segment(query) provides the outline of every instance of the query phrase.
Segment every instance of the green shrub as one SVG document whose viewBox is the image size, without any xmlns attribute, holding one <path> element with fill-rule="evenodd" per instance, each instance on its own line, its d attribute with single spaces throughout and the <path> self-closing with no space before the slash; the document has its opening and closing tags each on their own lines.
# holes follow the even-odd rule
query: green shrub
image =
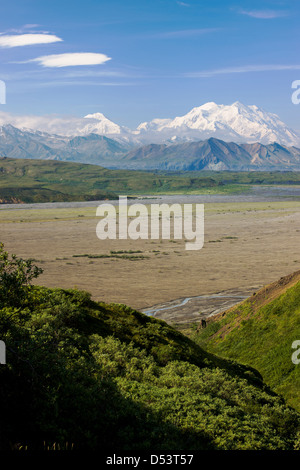
<svg viewBox="0 0 300 470">
<path fill-rule="evenodd" d="M 4 251 L 4 247 L 3 243 L 0 243 L 0 302 L 2 305 L 17 306 L 21 306 L 26 301 L 29 291 L 31 281 L 39 276 L 43 271 L 42 269 L 34 265 L 32 259 L 24 260 L 14 255 L 9 256 L 8 252 Z"/>
</svg>

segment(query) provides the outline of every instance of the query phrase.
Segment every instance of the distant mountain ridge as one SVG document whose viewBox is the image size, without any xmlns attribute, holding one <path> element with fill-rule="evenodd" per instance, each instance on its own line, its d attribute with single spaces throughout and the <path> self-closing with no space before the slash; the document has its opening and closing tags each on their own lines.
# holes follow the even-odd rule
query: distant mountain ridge
<svg viewBox="0 0 300 470">
<path fill-rule="evenodd" d="M 253 143 L 258 142 L 266 145 L 276 142 L 282 145 L 300 147 L 300 134 L 287 126 L 276 114 L 268 112 L 255 105 L 245 105 L 237 101 L 230 105 L 217 104 L 213 102 L 209 102 L 194 108 L 184 115 L 173 118 L 156 118 L 150 121 L 139 124 L 136 129 L 130 129 L 114 122 L 100 112 L 89 114 L 83 117 L 43 116 L 14 116 L 4 112 L 0 112 L 0 125 L 10 124 L 23 131 L 30 132 L 39 131 L 43 133 L 61 135 L 70 137 L 79 136 L 86 136 L 92 133 L 104 136 L 117 141 L 121 144 L 140 146 L 155 143 L 177 143 L 207 140 L 212 137 L 228 142 L 245 143 Z"/>
<path fill-rule="evenodd" d="M 128 143 L 115 140 L 105 136 L 93 133 L 83 136 L 68 137 L 48 134 L 43 132 L 23 131 L 12 126 L 8 125 L 0 127 L 0 155 L 4 157 L 17 158 L 32 158 L 50 160 L 68 161 L 95 164 L 110 168 L 130 169 L 186 171 L 201 170 L 223 171 L 227 170 L 242 171 L 262 170 L 267 171 L 300 171 L 300 149 L 281 145 L 274 143 L 266 145 L 260 143 L 246 144 L 239 144 L 232 142 L 227 142 L 214 138 L 193 142 L 153 144 L 135 147 Z"/>
<path fill-rule="evenodd" d="M 131 150 L 128 154 L 123 157 L 122 162 L 123 167 L 129 168 L 169 170 L 210 170 L 217 171 L 234 170 L 236 171 L 269 170 L 279 171 L 288 170 L 300 171 L 300 149 L 293 147 L 288 147 L 280 145 L 276 143 L 265 145 L 259 143 L 249 144 L 237 144 L 233 142 L 228 143 L 218 139 L 212 138 L 203 141 L 177 144 L 153 144 L 136 149 Z"/>
<path fill-rule="evenodd" d="M 278 171 L 300 171 L 300 136 L 281 121 L 277 115 L 267 112 L 256 106 L 247 106 L 237 102 L 230 105 L 221 105 L 211 102 L 195 108 L 183 116 L 172 119 L 156 119 L 140 124 L 134 131 L 113 122 L 100 113 L 89 114 L 78 120 L 54 120 L 48 125 L 52 132 L 22 128 L 8 124 L 0 127 L 0 155 L 13 158 L 28 158 L 49 159 L 96 164 L 109 168 L 155 170 L 224 170 L 247 171 L 255 170 Z M 53 133 L 56 128 L 59 133 Z"/>
<path fill-rule="evenodd" d="M 0 127 L 0 155 L 13 158 L 24 158 L 49 159 L 65 161 L 100 164 L 104 162 L 109 164 L 112 158 L 118 159 L 120 156 L 126 154 L 131 147 L 125 143 L 122 144 L 105 136 L 96 134 L 90 134 L 86 136 L 79 136 L 69 137 L 44 133 L 36 131 L 27 131 L 18 129 L 10 125 Z"/>
</svg>

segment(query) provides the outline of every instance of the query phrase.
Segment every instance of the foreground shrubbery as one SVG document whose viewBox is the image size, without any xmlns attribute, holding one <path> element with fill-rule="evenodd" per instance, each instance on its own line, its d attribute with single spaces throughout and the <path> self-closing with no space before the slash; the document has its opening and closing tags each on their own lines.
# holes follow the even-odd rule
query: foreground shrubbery
<svg viewBox="0 0 300 470">
<path fill-rule="evenodd" d="M 300 427 L 299 414 L 284 404 L 283 400 L 264 386 L 258 374 L 253 370 L 213 356 L 163 322 L 150 318 L 123 305 L 107 305 L 91 301 L 89 294 L 74 290 L 48 289 L 26 285 L 26 296 L 19 303 L 15 296 L 4 298 L 3 284 L 0 311 L 0 339 L 5 341 L 7 348 L 7 365 L 0 366 L 0 450 L 22 447 L 30 449 L 42 449 L 55 443 L 62 448 L 87 449 L 145 450 L 248 449 L 297 449 L 297 434 Z M 5 271 L 0 257 L 0 273 Z"/>
</svg>

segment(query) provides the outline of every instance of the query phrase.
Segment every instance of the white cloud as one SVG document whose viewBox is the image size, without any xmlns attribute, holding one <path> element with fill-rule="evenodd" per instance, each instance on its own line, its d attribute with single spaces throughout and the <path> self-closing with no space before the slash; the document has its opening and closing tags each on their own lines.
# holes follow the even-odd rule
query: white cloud
<svg viewBox="0 0 300 470">
<path fill-rule="evenodd" d="M 250 65 L 231 67 L 227 67 L 219 69 L 209 70 L 196 72 L 186 73 L 185 76 L 189 78 L 200 78 L 209 77 L 226 74 L 260 72 L 275 71 L 296 70 L 300 70 L 300 64 L 289 65 L 277 64 L 279 65 L 273 64 L 269 65 Z"/>
<path fill-rule="evenodd" d="M 42 116 L 32 115 L 16 115 L 9 113 L 0 111 L 0 126 L 10 124 L 18 128 L 25 130 L 32 130 L 64 135 L 72 135 L 76 134 L 76 130 L 81 128 L 88 123 L 86 123 L 86 119 L 78 117 L 70 116 L 46 115 Z"/>
<path fill-rule="evenodd" d="M 240 10 L 239 13 L 245 15 L 256 18 L 261 19 L 272 19 L 287 16 L 287 12 L 286 11 L 278 10 L 248 10 L 250 11 L 244 10 Z"/>
<path fill-rule="evenodd" d="M 27 89 L 34 88 L 49 88 L 69 86 L 92 86 L 113 87 L 118 87 L 137 86 L 137 82 L 123 82 L 101 81 L 97 81 L 85 80 L 87 81 L 79 80 L 75 80 L 58 80 L 44 81 L 27 85 Z M 26 89 L 26 86 L 24 88 Z"/>
<path fill-rule="evenodd" d="M 12 35 L 2 34 L 0 36 L 0 48 L 10 48 L 22 46 L 53 43 L 62 41 L 62 39 L 52 34 L 16 34 Z"/>
<path fill-rule="evenodd" d="M 63 54 L 58 54 L 43 56 L 31 60 L 28 62 L 37 62 L 41 65 L 45 67 L 57 67 L 55 68 L 72 66 L 93 65 L 97 65 L 102 64 L 112 59 L 104 54 L 98 53 L 65 53 Z"/>
</svg>

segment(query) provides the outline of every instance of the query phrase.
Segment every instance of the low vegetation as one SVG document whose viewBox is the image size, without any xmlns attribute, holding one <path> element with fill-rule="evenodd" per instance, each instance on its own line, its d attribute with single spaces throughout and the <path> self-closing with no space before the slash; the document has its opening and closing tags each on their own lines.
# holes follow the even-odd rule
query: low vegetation
<svg viewBox="0 0 300 470">
<path fill-rule="evenodd" d="M 136 252 L 134 251 L 128 250 L 130 251 L 119 251 L 115 252 L 111 251 L 110 254 L 77 254 L 73 255 L 73 257 L 78 258 L 82 258 L 96 259 L 109 258 L 122 259 L 133 260 L 148 259 L 149 257 L 150 256 L 130 254 Z"/>
</svg>

